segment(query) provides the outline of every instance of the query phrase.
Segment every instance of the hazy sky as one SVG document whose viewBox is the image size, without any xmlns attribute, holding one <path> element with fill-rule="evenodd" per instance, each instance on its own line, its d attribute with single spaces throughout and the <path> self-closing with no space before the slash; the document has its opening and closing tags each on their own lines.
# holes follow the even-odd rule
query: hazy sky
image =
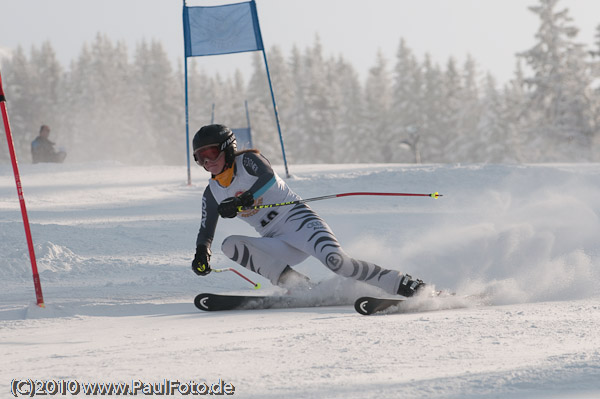
<svg viewBox="0 0 600 399">
<path fill-rule="evenodd" d="M 326 55 L 340 55 L 353 64 L 363 78 L 375 63 L 377 53 L 380 49 L 393 66 L 400 38 L 404 38 L 409 46 L 420 57 L 427 52 L 442 65 L 453 55 L 461 64 L 469 53 L 477 61 L 480 71 L 490 71 L 501 83 L 512 77 L 515 64 L 515 53 L 530 48 L 534 42 L 534 35 L 539 25 L 538 17 L 528 10 L 528 6 L 538 4 L 538 0 L 256 0 L 266 53 L 272 46 L 278 45 L 287 57 L 295 43 L 301 49 L 312 46 L 318 33 Z M 78 55 L 84 42 L 91 42 L 98 32 L 107 34 L 112 40 L 125 40 L 132 55 L 136 43 L 145 38 L 160 40 L 173 61 L 183 60 L 182 0 L 0 0 L 0 48 L 13 49 L 23 45 L 28 55 L 31 44 L 38 46 L 48 39 L 53 45 L 61 62 L 66 66 Z M 579 41 L 591 45 L 595 42 L 596 27 L 600 24 L 600 0 L 561 0 L 559 8 L 568 8 L 576 26 L 580 28 Z M 206 72 L 221 71 L 225 77 L 237 69 L 249 71 L 251 56 L 249 52 L 244 54 L 204 57 L 198 58 Z M 211 5 L 240 2 L 212 0 L 188 0 L 187 5 Z"/>
</svg>

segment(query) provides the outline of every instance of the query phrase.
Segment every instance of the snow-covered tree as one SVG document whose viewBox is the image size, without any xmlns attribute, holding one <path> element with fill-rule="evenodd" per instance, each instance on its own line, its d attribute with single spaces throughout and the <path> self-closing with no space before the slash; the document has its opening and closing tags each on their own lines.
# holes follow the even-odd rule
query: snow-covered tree
<svg viewBox="0 0 600 399">
<path fill-rule="evenodd" d="M 33 87 L 34 91 L 32 94 L 33 103 L 29 105 L 38 110 L 37 117 L 41 124 L 48 124 L 57 135 L 57 140 L 60 138 L 61 130 L 60 118 L 62 81 L 63 75 L 63 69 L 57 59 L 55 51 L 49 42 L 44 42 L 39 49 L 33 47 L 31 52 L 30 65 L 33 81 Z"/>
<path fill-rule="evenodd" d="M 392 157 L 392 151 L 389 146 L 392 140 L 392 130 L 389 116 L 392 105 L 392 97 L 391 76 L 388 67 L 388 62 L 380 51 L 377 55 L 376 63 L 369 71 L 364 90 L 365 104 L 365 116 L 363 122 L 363 128 L 365 132 L 364 142 L 365 150 L 359 160 L 362 162 L 389 162 Z"/>
<path fill-rule="evenodd" d="M 27 162 L 31 160 L 30 149 L 30 143 L 38 135 L 41 124 L 45 124 L 50 126 L 53 133 L 52 140 L 65 141 L 65 137 L 61 124 L 60 111 L 62 107 L 60 100 L 60 94 L 63 75 L 63 69 L 58 62 L 54 50 L 49 42 L 44 42 L 39 49 L 33 45 L 28 60 L 22 48 L 17 48 L 10 60 L 6 61 L 3 70 L 3 84 L 6 93 L 13 138 L 17 158 Z M 2 151 L 6 156 L 1 158 L 8 159 L 8 152 Z M 4 137 L 2 143 L 6 142 Z"/>
<path fill-rule="evenodd" d="M 253 71 L 247 91 L 247 97 L 249 104 L 250 113 L 254 146 L 258 148 L 261 152 L 273 162 L 282 162 L 282 157 L 277 128 L 266 70 L 262 54 L 258 53 L 253 53 Z M 289 138 L 289 134 L 286 130 L 285 137 Z M 284 142 L 288 148 L 288 142 Z"/>
<path fill-rule="evenodd" d="M 282 138 L 284 142 L 286 153 L 286 160 L 291 147 L 288 142 L 291 136 L 289 120 L 291 108 L 294 86 L 289 66 L 282 51 L 279 47 L 275 46 L 268 51 L 268 57 L 269 67 L 278 114 Z M 260 65 L 260 70 L 256 70 L 256 73 L 262 73 L 263 88 L 262 93 L 263 97 L 262 101 L 263 111 L 265 115 L 264 119 L 267 124 L 260 145 L 262 151 L 263 144 L 269 148 L 268 158 L 276 162 L 283 163 L 283 157 L 281 149 L 281 143 L 270 91 L 268 84 L 264 60 L 261 54 L 260 61 L 255 64 Z M 254 114 L 250 114 L 253 132 L 254 130 Z M 247 96 L 249 102 L 254 100 L 251 96 Z"/>
<path fill-rule="evenodd" d="M 190 142 L 197 130 L 204 125 L 211 123 L 213 110 L 213 103 L 216 108 L 215 100 L 216 96 L 215 78 L 208 75 L 204 69 L 200 68 L 197 58 L 193 58 L 188 61 L 188 99 Z"/>
<path fill-rule="evenodd" d="M 289 101 L 287 109 L 281 108 L 282 118 L 285 129 L 284 133 L 287 156 L 290 163 L 299 163 L 303 162 L 303 141 L 305 141 L 310 133 L 305 120 L 305 115 L 307 115 L 305 97 L 304 93 L 306 89 L 304 82 L 305 69 L 303 57 L 299 48 L 295 46 L 291 49 L 291 54 L 288 63 L 291 86 Z"/>
<path fill-rule="evenodd" d="M 133 78 L 131 82 L 131 89 L 135 91 L 136 103 L 134 104 L 138 131 L 145 132 L 144 136 L 150 136 L 151 146 L 142 145 L 139 149 L 154 151 L 166 163 L 181 163 L 184 155 L 184 146 L 183 135 L 184 129 L 183 122 L 184 116 L 181 110 L 183 102 L 182 93 L 179 92 L 172 66 L 161 43 L 154 40 L 149 44 L 144 40 L 136 46 L 133 66 Z M 145 162 L 156 162 L 156 159 L 149 159 L 143 156 Z"/>
<path fill-rule="evenodd" d="M 404 39 L 401 39 L 397 53 L 396 62 L 393 75 L 394 77 L 392 106 L 390 114 L 390 131 L 391 135 L 389 144 L 391 157 L 390 162 L 412 162 L 419 163 L 421 159 L 420 152 L 421 142 L 420 142 L 424 124 L 424 110 L 428 105 L 424 103 L 423 95 L 423 76 L 421 68 L 411 49 L 407 45 Z"/>
<path fill-rule="evenodd" d="M 541 24 L 535 36 L 537 41 L 533 47 L 518 55 L 525 60 L 532 71 L 532 75 L 524 79 L 530 90 L 528 109 L 531 119 L 529 150 L 537 149 L 541 151 L 539 160 L 550 161 L 574 161 L 590 159 L 590 148 L 592 133 L 589 95 L 591 78 L 583 46 L 575 41 L 578 29 L 574 27 L 568 13 L 568 9 L 556 10 L 559 0 L 539 0 L 539 4 L 528 8 L 539 16 Z"/>
<path fill-rule="evenodd" d="M 471 157 L 464 155 L 467 160 L 478 162 L 483 162 L 500 163 L 511 160 L 508 155 L 510 152 L 508 147 L 510 142 L 509 136 L 510 128 L 507 122 L 506 106 L 503 95 L 498 92 L 496 80 L 492 75 L 488 73 L 485 78 L 481 103 L 481 111 L 476 128 L 477 137 L 471 143 L 469 149 Z"/>
<path fill-rule="evenodd" d="M 333 158 L 335 162 L 346 163 L 356 163 L 359 159 L 364 151 L 364 140 L 367 134 L 363 123 L 365 110 L 363 96 L 363 91 L 356 70 L 340 56 L 333 66 L 331 77 L 333 94 L 337 100 L 338 119 L 335 127 L 334 140 L 334 147 L 335 149 Z"/>
<path fill-rule="evenodd" d="M 71 124 L 72 147 L 69 152 L 69 159 L 78 160 L 89 160 L 90 147 L 94 147 L 94 158 L 117 160 L 124 162 L 143 162 L 156 147 L 151 132 L 138 129 L 136 115 L 136 104 L 139 91 L 130 84 L 135 81 L 126 46 L 123 42 L 114 44 L 105 36 L 98 34 L 90 46 L 85 46 L 78 61 L 72 65 L 71 77 L 68 83 L 70 90 L 69 100 L 75 112 Z"/>
<path fill-rule="evenodd" d="M 519 162 L 532 161 L 535 157 L 526 150 L 528 127 L 531 126 L 530 115 L 527 111 L 528 98 L 529 98 L 524 79 L 524 74 L 521 59 L 517 59 L 516 64 L 515 71 L 513 79 L 504 86 L 503 93 L 505 108 L 505 114 L 504 119 L 508 130 L 506 134 L 507 140 L 507 153 L 505 154 L 509 159 Z"/>
<path fill-rule="evenodd" d="M 433 63 L 429 54 L 426 54 L 424 59 L 423 68 L 424 87 L 423 94 L 423 103 L 427 105 L 423 110 L 423 121 L 421 137 L 422 148 L 421 153 L 423 162 L 443 162 L 446 142 L 444 135 L 446 134 L 443 116 L 445 107 L 444 102 L 445 94 L 443 73 L 438 65 Z"/>
<path fill-rule="evenodd" d="M 480 78 L 476 63 L 472 56 L 468 55 L 461 73 L 461 89 L 459 95 L 460 100 L 459 115 L 457 127 L 457 133 L 459 137 L 457 150 L 452 159 L 459 162 L 466 162 L 475 160 L 486 161 L 486 157 L 476 151 L 480 145 L 481 137 L 478 128 L 481 117 L 482 111 L 479 82 Z M 488 87 L 488 94 L 491 94 L 491 87 Z M 489 79 L 486 83 L 493 83 Z"/>
<path fill-rule="evenodd" d="M 305 74 L 304 81 L 304 100 L 306 104 L 305 125 L 305 143 L 303 156 L 309 163 L 329 162 L 334 151 L 334 138 L 336 113 L 335 104 L 330 94 L 329 66 L 324 56 L 320 40 L 317 36 L 313 48 L 307 49 L 304 61 Z"/>
<path fill-rule="evenodd" d="M 462 117 L 461 113 L 462 101 L 462 82 L 461 75 L 454 58 L 451 56 L 446 65 L 446 69 L 443 75 L 442 88 L 442 100 L 440 117 L 443 130 L 439 132 L 439 137 L 441 149 L 441 160 L 444 162 L 455 162 L 460 159 L 459 150 L 461 139 L 464 132 L 460 130 L 461 121 Z"/>
<path fill-rule="evenodd" d="M 271 74 L 272 83 L 276 99 L 280 121 L 282 125 L 282 130 L 286 133 L 287 123 L 286 119 L 293 102 L 294 92 L 294 83 L 291 74 L 289 64 L 282 51 L 278 46 L 273 46 L 268 53 L 269 66 Z M 263 65 L 263 73 L 266 79 L 266 72 Z"/>
<path fill-rule="evenodd" d="M 596 26 L 595 39 L 595 46 L 590 53 L 592 57 L 591 65 L 592 73 L 592 88 L 591 97 L 593 121 L 593 129 L 595 133 L 593 149 L 594 150 L 593 159 L 596 162 L 600 160 L 600 83 L 600 25 Z"/>
<path fill-rule="evenodd" d="M 38 118 L 35 115 L 35 108 L 31 106 L 30 102 L 35 92 L 33 75 L 30 64 L 21 46 L 19 46 L 14 53 L 10 61 L 5 62 L 3 70 L 3 85 L 6 96 L 15 150 L 18 159 L 24 160 L 25 159 L 30 160 L 31 156 L 27 153 L 29 146 L 29 142 L 35 138 L 37 132 L 36 127 L 37 123 L 31 121 Z M 3 129 L 0 141 L 2 148 L 0 151 L 4 160 L 8 160 L 9 156 L 6 145 L 6 139 Z"/>
</svg>

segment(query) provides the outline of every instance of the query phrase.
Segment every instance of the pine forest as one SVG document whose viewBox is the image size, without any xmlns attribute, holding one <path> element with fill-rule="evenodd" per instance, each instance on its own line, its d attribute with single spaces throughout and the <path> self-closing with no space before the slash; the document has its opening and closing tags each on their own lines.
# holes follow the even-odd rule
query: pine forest
<svg viewBox="0 0 600 399">
<path fill-rule="evenodd" d="M 266 49 L 288 163 L 481 163 L 600 162 L 600 23 L 597 29 L 593 49 L 578 42 L 576 25 L 558 0 L 541 0 L 529 9 L 539 18 L 534 46 L 515 54 L 514 74 L 509 82 L 500 85 L 491 74 L 481 70 L 472 55 L 460 64 L 452 57 L 441 66 L 428 55 L 417 57 L 409 44 L 400 37 L 395 60 L 378 55 L 365 78 L 361 80 L 354 67 L 340 56 L 325 55 L 317 35 L 309 48 L 293 48 L 287 55 L 277 46 Z M 93 42 L 83 44 L 79 56 L 66 66 L 60 64 L 50 41 L 26 50 L 18 48 L 0 63 L 15 146 L 20 162 L 30 162 L 30 144 L 43 124 L 50 125 L 55 139 L 69 151 L 68 162 L 104 160 L 141 164 L 184 164 L 186 159 L 183 58 L 174 65 L 159 41 L 140 41 L 131 52 L 122 42 L 113 42 L 100 32 Z M 262 53 L 254 53 L 252 71 L 245 76 L 238 70 L 233 76 L 207 75 L 193 58 L 188 60 L 190 138 L 202 126 L 213 121 L 233 127 L 246 127 L 245 100 L 248 104 L 254 144 L 274 163 L 282 163 L 281 148 Z M 0 163 L 10 162 L 4 135 L 0 136 Z"/>
</svg>

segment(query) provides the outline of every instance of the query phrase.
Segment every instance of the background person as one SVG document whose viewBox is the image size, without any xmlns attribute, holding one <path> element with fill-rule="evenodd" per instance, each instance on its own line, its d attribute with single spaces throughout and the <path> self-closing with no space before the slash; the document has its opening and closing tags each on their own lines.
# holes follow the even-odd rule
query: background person
<svg viewBox="0 0 600 399">
<path fill-rule="evenodd" d="M 42 125 L 40 128 L 39 136 L 31 142 L 31 151 L 33 163 L 47 162 L 62 163 L 65 159 L 67 155 L 65 151 L 57 151 L 54 149 L 55 143 L 54 143 L 48 139 L 50 132 L 50 128 L 46 125 Z"/>
</svg>

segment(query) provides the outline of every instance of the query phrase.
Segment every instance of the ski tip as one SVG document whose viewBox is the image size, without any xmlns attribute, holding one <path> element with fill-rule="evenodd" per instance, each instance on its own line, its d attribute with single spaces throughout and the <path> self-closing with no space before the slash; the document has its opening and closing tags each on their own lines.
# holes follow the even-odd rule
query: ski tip
<svg viewBox="0 0 600 399">
<path fill-rule="evenodd" d="M 194 299 L 194 303 L 197 308 L 201 310 L 209 311 L 212 310 L 209 305 L 210 294 L 198 294 Z"/>
<path fill-rule="evenodd" d="M 372 314 L 372 311 L 369 306 L 372 299 L 373 298 L 367 297 L 361 297 L 356 300 L 354 304 L 354 307 L 357 312 L 362 315 L 368 315 Z"/>
<path fill-rule="evenodd" d="M 362 315 L 371 315 L 385 310 L 398 305 L 407 299 L 403 297 L 393 298 L 367 297 L 361 297 L 355 301 L 354 307 L 357 312 Z"/>
</svg>

